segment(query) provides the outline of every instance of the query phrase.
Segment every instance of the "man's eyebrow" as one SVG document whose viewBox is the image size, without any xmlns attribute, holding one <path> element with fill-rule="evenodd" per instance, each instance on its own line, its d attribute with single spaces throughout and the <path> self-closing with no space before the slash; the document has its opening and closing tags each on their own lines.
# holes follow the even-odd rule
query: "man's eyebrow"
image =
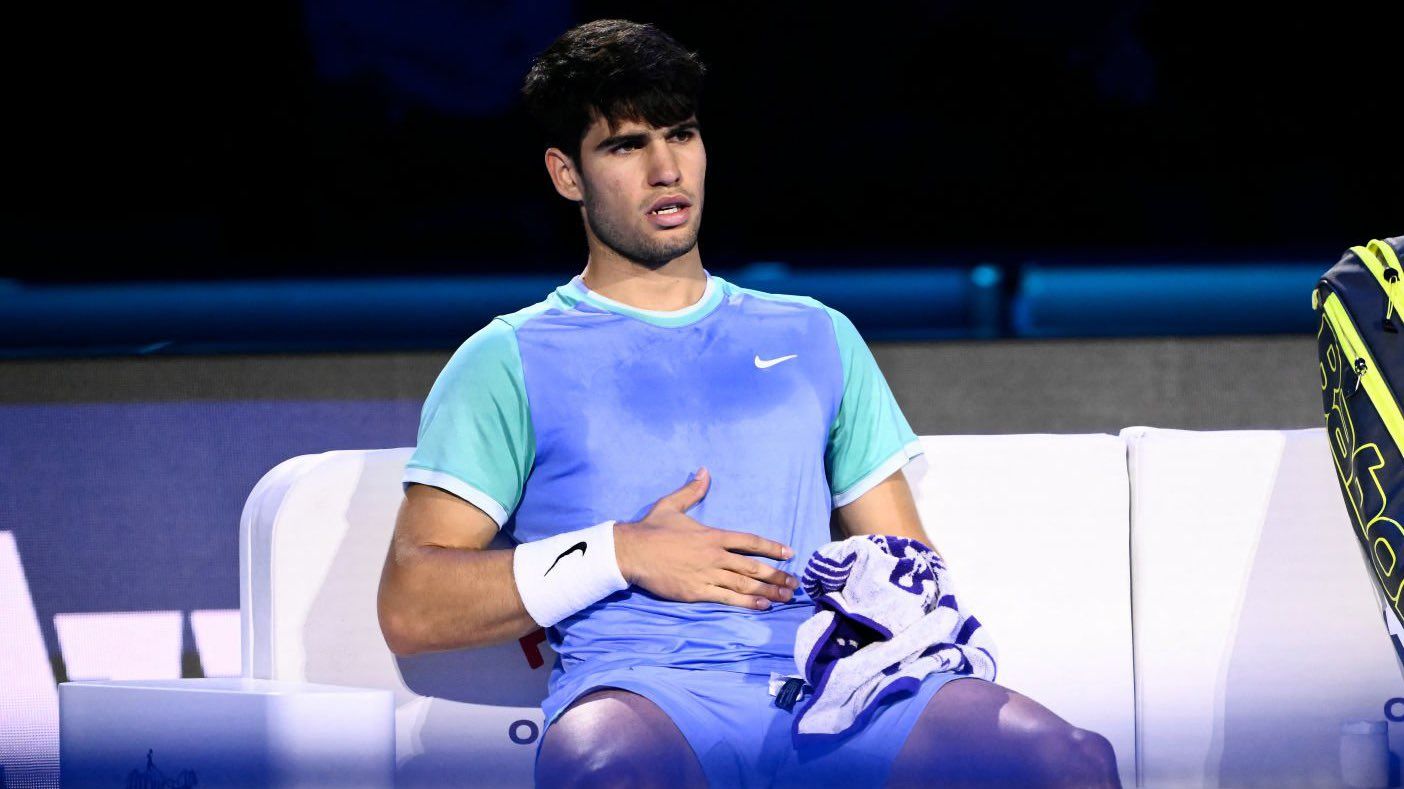
<svg viewBox="0 0 1404 789">
<path fill-rule="evenodd" d="M 647 138 L 647 134 L 643 132 L 632 132 L 610 136 L 604 139 L 595 146 L 595 150 L 600 151 L 625 143 L 631 144 L 640 148 Z"/>
<path fill-rule="evenodd" d="M 613 135 L 604 139 L 595 146 L 595 150 L 599 151 L 623 144 L 630 144 L 640 148 L 647 141 L 648 132 L 632 132 Z M 668 127 L 665 136 L 671 136 L 682 131 L 691 131 L 695 132 L 700 130 L 700 126 L 697 120 L 693 119 Z"/>
</svg>

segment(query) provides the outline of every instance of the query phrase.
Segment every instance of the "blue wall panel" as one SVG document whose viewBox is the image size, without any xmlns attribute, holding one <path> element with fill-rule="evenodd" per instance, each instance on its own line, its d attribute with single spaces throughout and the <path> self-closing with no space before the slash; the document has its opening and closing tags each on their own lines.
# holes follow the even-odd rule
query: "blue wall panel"
<svg viewBox="0 0 1404 789">
<path fill-rule="evenodd" d="M 1266 263 L 1245 265 L 1143 265 L 1116 267 L 1029 265 L 1024 268 L 1012 309 L 1013 333 L 1020 337 L 1173 336 L 1221 334 L 1315 333 L 1316 319 L 1309 298 L 1317 280 L 1328 266 L 1317 263 Z"/>
<path fill-rule="evenodd" d="M 49 653 L 59 653 L 52 617 L 57 613 L 238 608 L 238 530 L 243 503 L 259 478 L 275 465 L 292 456 L 336 449 L 388 448 L 414 445 L 422 400 L 344 401 L 265 401 L 34 405 L 0 405 L 0 531 L 14 532 Z"/>
</svg>

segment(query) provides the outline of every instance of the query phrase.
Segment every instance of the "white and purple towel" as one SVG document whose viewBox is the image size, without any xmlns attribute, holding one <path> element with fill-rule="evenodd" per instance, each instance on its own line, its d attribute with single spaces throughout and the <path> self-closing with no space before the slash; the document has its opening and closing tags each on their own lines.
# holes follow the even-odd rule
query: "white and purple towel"
<svg viewBox="0 0 1404 789">
<path fill-rule="evenodd" d="M 944 563 L 930 548 L 916 540 L 891 536 L 865 535 L 823 545 L 812 556 L 801 579 L 805 590 L 816 603 L 817 612 L 798 628 L 794 659 L 806 682 L 808 701 L 797 711 L 793 728 L 797 737 L 840 736 L 856 725 L 860 726 L 886 701 L 898 694 L 914 691 L 927 674 L 944 671 L 994 680 L 996 673 L 996 649 L 977 619 L 960 609 Z"/>
</svg>

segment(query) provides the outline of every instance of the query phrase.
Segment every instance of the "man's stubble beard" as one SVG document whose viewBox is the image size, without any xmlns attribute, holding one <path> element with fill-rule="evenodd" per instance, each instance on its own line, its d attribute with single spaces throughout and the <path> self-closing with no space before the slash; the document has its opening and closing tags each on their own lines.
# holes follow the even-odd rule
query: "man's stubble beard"
<svg viewBox="0 0 1404 789">
<path fill-rule="evenodd" d="M 611 221 L 607 214 L 592 197 L 592 190 L 583 189 L 586 220 L 591 231 L 600 242 L 627 260 L 652 270 L 657 270 L 672 260 L 690 251 L 696 246 L 700 228 L 700 214 L 694 214 L 694 221 L 678 235 L 653 240 Z M 700 204 L 694 204 L 693 209 L 698 211 Z"/>
</svg>

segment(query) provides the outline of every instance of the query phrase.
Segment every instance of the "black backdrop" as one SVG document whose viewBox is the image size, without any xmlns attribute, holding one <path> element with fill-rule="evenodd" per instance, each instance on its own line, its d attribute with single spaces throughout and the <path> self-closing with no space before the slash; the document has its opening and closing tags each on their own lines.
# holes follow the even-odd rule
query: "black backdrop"
<svg viewBox="0 0 1404 789">
<path fill-rule="evenodd" d="M 656 22 L 703 56 L 712 69 L 702 115 L 710 159 L 704 253 L 710 265 L 779 258 L 803 265 L 1044 257 L 1291 256 L 1333 259 L 1346 244 L 1399 231 L 1400 63 L 1398 13 L 1374 4 L 1246 7 L 1162 1 L 1049 4 L 1027 0 L 842 4 L 577 2 L 354 4 L 305 0 L 286 4 L 76 7 L 31 3 L 13 18 L 6 50 L 10 136 L 4 186 L 0 274 L 35 281 L 560 270 L 578 268 L 583 248 L 576 216 L 546 187 L 536 136 L 513 97 L 531 55 L 572 23 L 610 15 Z"/>
</svg>

